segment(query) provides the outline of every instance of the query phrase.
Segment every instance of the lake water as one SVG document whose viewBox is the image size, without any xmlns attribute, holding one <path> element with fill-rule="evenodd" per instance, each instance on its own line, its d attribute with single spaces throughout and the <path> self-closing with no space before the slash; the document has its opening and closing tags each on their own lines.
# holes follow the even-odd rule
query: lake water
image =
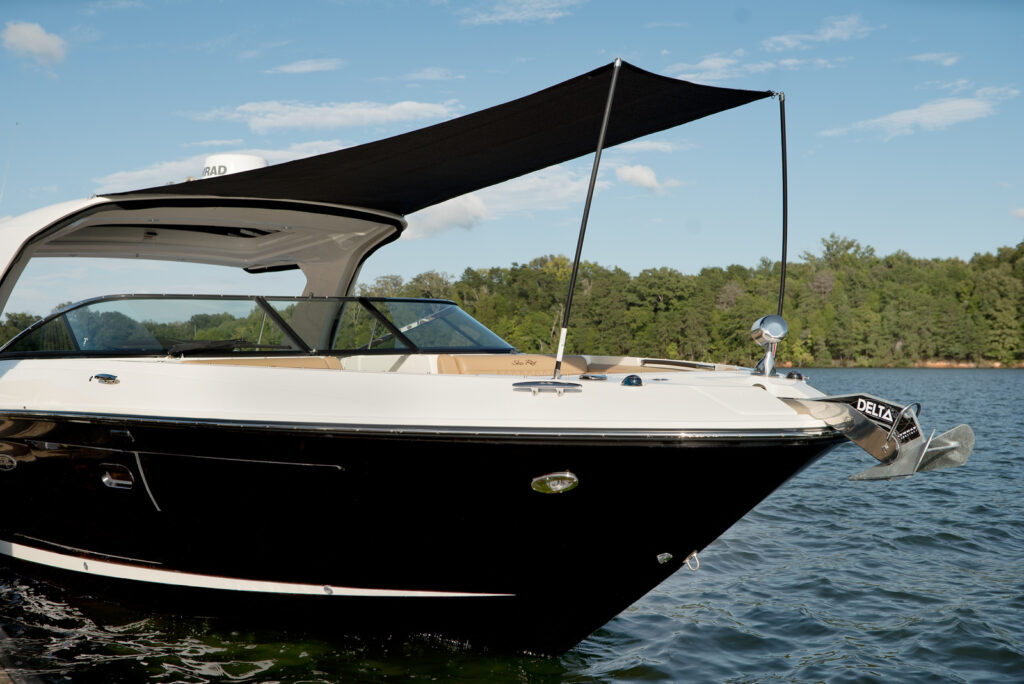
<svg viewBox="0 0 1024 684">
<path fill-rule="evenodd" d="M 1024 465 L 1023 370 L 809 369 L 811 383 L 828 394 L 861 391 L 901 402 L 922 401 L 922 427 L 943 430 L 965 421 L 976 431 L 976 450 L 965 467 L 921 474 L 899 482 L 850 482 L 847 476 L 874 463 L 855 447 L 844 445 L 792 480 L 701 553 L 699 572 L 681 571 L 566 655 L 550 659 L 465 652 L 418 642 L 373 643 L 329 641 L 279 632 L 221 631 L 204 623 L 119 613 L 108 606 L 70 606 L 56 590 L 0 570 L 0 625 L 9 638 L 0 641 L 0 657 L 14 681 L 351 682 L 449 681 L 470 682 L 726 681 L 741 682 L 1024 682 Z M 680 525 L 694 512 L 680 501 Z"/>
</svg>

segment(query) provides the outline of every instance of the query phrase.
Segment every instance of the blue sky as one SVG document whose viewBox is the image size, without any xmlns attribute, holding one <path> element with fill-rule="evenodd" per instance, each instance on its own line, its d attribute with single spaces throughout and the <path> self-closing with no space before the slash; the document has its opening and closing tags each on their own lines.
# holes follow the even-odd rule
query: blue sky
<svg viewBox="0 0 1024 684">
<path fill-rule="evenodd" d="M 389 136 L 507 101 L 622 58 L 642 68 L 704 84 L 786 92 L 790 195 L 790 255 L 818 251 L 822 238 L 836 232 L 886 254 L 901 250 L 923 257 L 969 257 L 1024 239 L 1024 2 L 964 1 L 723 3 L 575 0 L 357 0 L 278 2 L 243 0 L 102 0 L 95 2 L 5 0 L 0 7 L 0 218 L 93 193 L 144 187 L 200 175 L 206 154 L 252 152 L 275 163 Z M 664 265 L 692 274 L 709 265 L 755 265 L 766 256 L 777 260 L 780 220 L 778 103 L 764 100 L 605 152 L 583 258 L 631 272 Z M 406 237 L 376 254 L 363 269 L 363 283 L 385 273 L 409 277 L 432 268 L 456 276 L 466 267 L 505 266 L 546 254 L 574 252 L 591 159 L 560 166 L 412 215 Z M 131 289 L 138 274 L 130 264 L 106 264 L 99 279 L 59 261 L 31 271 L 6 310 L 42 309 L 65 299 Z M 220 276 L 200 269 L 166 274 L 165 289 L 181 292 L 222 287 Z M 253 287 L 289 295 L 300 289 L 292 274 Z"/>
</svg>

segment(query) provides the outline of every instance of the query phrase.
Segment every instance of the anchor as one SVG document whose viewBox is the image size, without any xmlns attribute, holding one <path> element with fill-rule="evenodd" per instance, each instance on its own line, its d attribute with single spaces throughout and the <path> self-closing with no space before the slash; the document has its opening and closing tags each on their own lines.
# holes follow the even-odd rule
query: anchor
<svg viewBox="0 0 1024 684">
<path fill-rule="evenodd" d="M 917 472 L 936 470 L 964 465 L 972 452 L 975 440 L 973 430 L 966 424 L 958 425 L 936 437 L 934 430 L 926 437 L 918 421 L 922 406 L 917 402 L 902 406 L 870 395 L 858 394 L 825 397 L 816 399 L 786 398 L 781 399 L 800 413 L 806 414 L 823 421 L 877 459 L 880 464 L 851 475 L 850 480 L 888 480 L 909 477 Z"/>
</svg>

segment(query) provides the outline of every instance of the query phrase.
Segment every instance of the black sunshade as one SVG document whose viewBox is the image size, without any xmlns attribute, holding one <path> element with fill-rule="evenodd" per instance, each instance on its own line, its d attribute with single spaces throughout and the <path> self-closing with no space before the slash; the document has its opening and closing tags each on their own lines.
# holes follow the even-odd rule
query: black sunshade
<svg viewBox="0 0 1024 684">
<path fill-rule="evenodd" d="M 117 195 L 154 194 L 284 199 L 354 206 L 405 215 L 452 198 L 594 152 L 614 65 L 608 65 L 519 99 L 415 131 L 350 148 L 241 173 L 139 190 Z M 773 95 L 772 91 L 752 91 L 700 85 L 648 72 L 622 62 L 605 142 L 606 148 Z"/>
</svg>

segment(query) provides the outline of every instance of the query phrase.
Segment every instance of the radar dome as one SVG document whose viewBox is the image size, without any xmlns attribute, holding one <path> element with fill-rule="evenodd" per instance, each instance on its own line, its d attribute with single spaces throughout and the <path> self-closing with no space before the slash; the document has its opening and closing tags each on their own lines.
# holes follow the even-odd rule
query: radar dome
<svg viewBox="0 0 1024 684">
<path fill-rule="evenodd" d="M 263 158 L 255 155 L 241 154 L 217 154 L 206 157 L 201 178 L 208 178 L 267 167 L 267 161 Z"/>
</svg>

